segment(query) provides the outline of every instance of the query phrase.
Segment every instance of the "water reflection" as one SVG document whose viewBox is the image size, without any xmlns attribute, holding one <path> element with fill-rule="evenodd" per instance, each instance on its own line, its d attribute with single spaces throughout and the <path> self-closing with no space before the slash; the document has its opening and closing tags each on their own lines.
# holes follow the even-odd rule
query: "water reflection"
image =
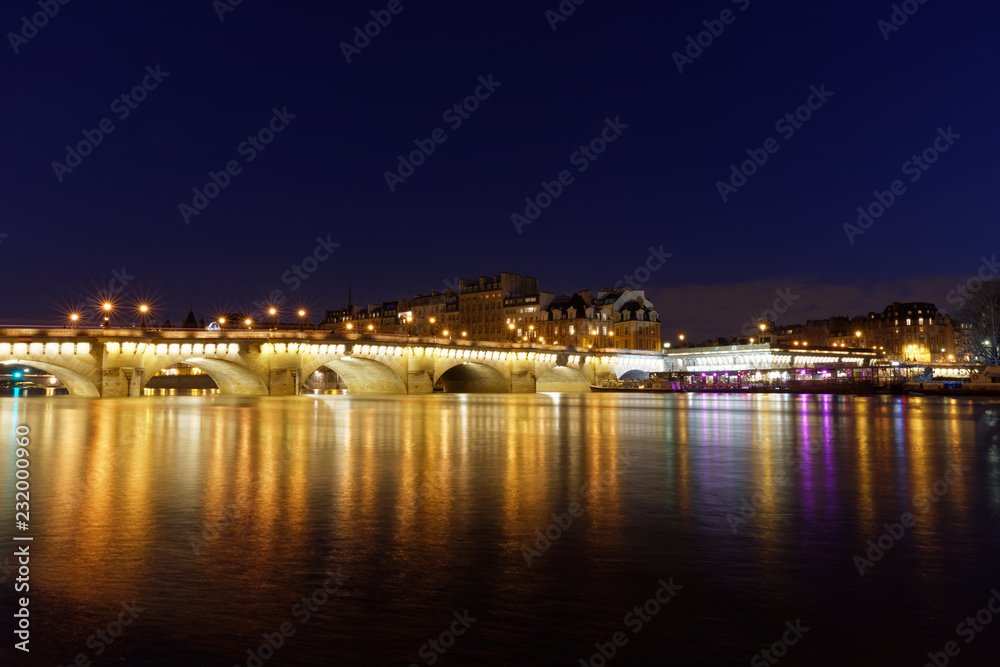
<svg viewBox="0 0 1000 667">
<path fill-rule="evenodd" d="M 425 617 L 477 604 L 491 621 L 477 626 L 470 644 L 484 655 L 513 643 L 566 663 L 565 645 L 586 647 L 607 633 L 608 604 L 616 615 L 656 577 L 684 574 L 705 583 L 720 579 L 749 596 L 760 583 L 747 572 L 765 571 L 782 598 L 820 597 L 843 586 L 835 577 L 850 575 L 849 556 L 914 505 L 914 496 L 941 479 L 951 462 L 970 468 L 966 476 L 920 516 L 907 545 L 884 567 L 902 585 L 914 584 L 941 559 L 962 559 L 965 575 L 990 569 L 973 551 L 954 553 L 951 545 L 972 545 L 1000 519 L 1000 465 L 997 405 L 982 401 L 878 397 L 696 394 L 664 396 L 538 394 L 499 396 L 233 398 L 212 396 L 101 400 L 9 399 L 0 400 L 0 431 L 10 435 L 19 422 L 31 425 L 33 439 L 33 500 L 44 522 L 45 549 L 36 558 L 46 583 L 39 602 L 67 629 L 48 638 L 63 662 L 72 657 L 96 616 L 138 595 L 159 611 L 142 620 L 165 641 L 185 637 L 170 653 L 179 662 L 210 654 L 230 664 L 327 568 L 344 567 L 357 587 L 300 640 L 295 659 L 317 659 L 335 641 L 340 659 L 361 664 L 407 661 L 436 625 Z M 529 567 L 521 551 L 576 501 L 584 510 Z M 690 641 L 700 630 L 680 630 L 676 620 L 649 631 L 650 641 Z M 562 619 L 543 637 L 534 632 L 536 608 L 558 609 Z M 734 651 L 744 643 L 737 632 L 714 637 L 715 652 Z M 212 608 L 216 617 L 203 623 L 185 615 L 192 604 Z M 743 506 L 754 508 L 735 533 L 726 516 L 739 515 Z M 373 622 L 383 629 L 380 642 L 359 643 Z M 911 594 L 928 605 L 936 589 L 932 586 Z M 13 462 L 5 449 L 1 472 L 10 480 Z M 909 628 L 930 622 L 918 614 L 905 618 Z M 220 638 L 217 628 L 226 623 L 235 630 Z M 9 502 L 0 515 L 11 526 Z"/>
</svg>

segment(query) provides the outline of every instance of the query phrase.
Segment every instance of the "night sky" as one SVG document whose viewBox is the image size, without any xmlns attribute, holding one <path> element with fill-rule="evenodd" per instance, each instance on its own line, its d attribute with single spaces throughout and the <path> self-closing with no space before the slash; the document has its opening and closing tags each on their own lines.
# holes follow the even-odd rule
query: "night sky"
<svg viewBox="0 0 1000 667">
<path fill-rule="evenodd" d="M 543 290 L 562 293 L 613 285 L 629 275 L 659 309 L 665 337 L 736 335 L 743 323 L 774 303 L 777 290 L 795 296 L 779 323 L 880 310 L 893 300 L 928 300 L 949 311 L 948 293 L 1000 250 L 997 232 L 999 7 L 992 1 L 909 0 L 896 16 L 890 2 L 778 3 L 748 0 L 687 3 L 573 2 L 529 2 L 244 2 L 67 3 L 38 29 L 22 21 L 40 11 L 38 1 L 4 3 L 3 216 L 0 220 L 0 256 L 7 279 L 0 306 L 1 322 L 61 324 L 68 309 L 111 289 L 123 310 L 148 297 L 160 318 L 249 310 L 279 289 L 286 310 L 303 305 L 316 315 L 345 304 L 350 281 L 355 303 L 380 302 L 448 288 L 457 278 L 513 272 L 536 276 Z M 901 195 L 860 234 L 844 228 L 896 182 Z M 563 173 L 567 184 L 528 226 L 511 220 Z M 406 179 L 386 179 L 417 141 L 435 148 Z M 719 193 L 748 152 L 768 159 L 737 189 Z M 356 48 L 356 27 L 374 21 L 371 12 L 392 21 Z M 577 152 L 604 132 L 615 140 L 590 157 Z M 934 164 L 905 164 L 941 138 Z M 280 130 L 258 149 L 247 141 L 271 124 Z M 211 171 L 227 186 L 200 201 Z M 293 265 L 326 254 L 304 276 L 294 280 Z M 644 271 L 652 251 L 671 254 L 657 271 Z M 479 91 L 472 113 L 452 109 Z M 777 123 L 797 110 L 809 120 Z M 66 155 L 83 140 L 82 158 Z"/>
</svg>

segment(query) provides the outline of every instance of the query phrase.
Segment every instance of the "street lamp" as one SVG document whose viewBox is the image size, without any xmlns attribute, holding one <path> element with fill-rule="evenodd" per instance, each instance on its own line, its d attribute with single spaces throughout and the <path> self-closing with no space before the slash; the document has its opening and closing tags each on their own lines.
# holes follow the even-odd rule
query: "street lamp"
<svg viewBox="0 0 1000 667">
<path fill-rule="evenodd" d="M 141 329 L 146 329 L 146 323 L 145 319 L 146 315 L 149 310 L 148 305 L 144 304 L 139 305 L 139 310 L 141 314 Z"/>
<path fill-rule="evenodd" d="M 306 312 L 304 309 L 300 309 L 299 311 L 298 309 L 298 315 L 300 319 L 300 330 L 301 332 L 304 328 L 304 327 Z"/>
<path fill-rule="evenodd" d="M 271 307 L 267 310 L 271 320 L 272 329 L 276 328 L 277 318 L 277 310 L 275 307 Z"/>
<path fill-rule="evenodd" d="M 248 329 L 252 329 L 252 326 L 253 322 L 251 318 L 245 318 L 244 323 Z"/>
<path fill-rule="evenodd" d="M 113 310 L 113 304 L 109 302 L 104 302 L 102 306 L 104 313 L 104 328 L 110 328 L 110 315 Z"/>
<path fill-rule="evenodd" d="M 70 318 L 73 327 L 75 328 L 78 324 L 78 323 L 80 316 L 79 314 L 74 312 L 75 313 L 71 313 Z"/>
<path fill-rule="evenodd" d="M 223 316 L 224 317 L 219 317 L 217 321 L 220 327 L 220 329 L 225 327 L 226 321 L 227 321 L 225 317 Z"/>
</svg>

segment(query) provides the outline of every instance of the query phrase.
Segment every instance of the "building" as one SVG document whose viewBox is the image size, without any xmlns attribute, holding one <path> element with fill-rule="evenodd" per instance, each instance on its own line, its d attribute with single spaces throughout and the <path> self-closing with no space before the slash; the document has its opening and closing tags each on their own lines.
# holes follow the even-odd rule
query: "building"
<svg viewBox="0 0 1000 667">
<path fill-rule="evenodd" d="M 502 273 L 492 277 L 481 277 L 477 280 L 467 279 L 460 280 L 458 301 L 459 325 L 460 332 L 465 332 L 470 339 L 488 341 L 507 341 L 512 337 L 504 315 L 504 302 L 507 297 L 525 296 L 538 293 L 537 279 L 510 273 Z"/>
<path fill-rule="evenodd" d="M 645 299 L 644 291 L 625 291 L 615 302 L 613 308 L 613 331 L 615 346 L 620 349 L 641 350 L 659 350 L 661 345 L 660 326 L 658 314 L 652 303 Z"/>
<path fill-rule="evenodd" d="M 428 295 L 418 295 L 409 300 L 409 311 L 412 317 L 413 330 L 415 335 L 442 335 L 445 330 L 451 332 L 459 328 L 458 291 L 449 289 L 442 293 L 434 290 Z"/>
<path fill-rule="evenodd" d="M 539 325 L 542 320 L 548 318 L 542 314 L 552 304 L 556 295 L 552 293 L 540 292 L 535 294 L 512 296 L 505 298 L 503 311 L 504 321 L 509 331 L 511 338 L 524 342 L 536 340 L 541 335 Z"/>
<path fill-rule="evenodd" d="M 595 348 L 615 348 L 614 328 L 606 313 L 592 303 L 592 295 L 589 290 L 575 293 L 571 296 L 562 296 L 554 298 L 550 304 L 540 311 L 540 316 L 535 330 L 538 342 L 588 349 Z"/>
<path fill-rule="evenodd" d="M 905 303 L 894 302 L 880 313 L 869 313 L 861 336 L 862 348 L 884 350 L 888 358 L 919 363 L 943 362 L 955 359 L 955 334 L 951 321 L 939 312 L 934 304 L 921 302 Z"/>
</svg>

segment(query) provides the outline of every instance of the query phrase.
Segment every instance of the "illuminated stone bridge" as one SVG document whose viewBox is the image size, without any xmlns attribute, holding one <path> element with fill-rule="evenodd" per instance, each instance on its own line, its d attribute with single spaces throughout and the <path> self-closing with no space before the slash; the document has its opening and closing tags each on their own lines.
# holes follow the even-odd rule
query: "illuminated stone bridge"
<svg viewBox="0 0 1000 667">
<path fill-rule="evenodd" d="M 383 335 L 336 335 L 323 331 L 180 330 L 25 328 L 0 330 L 0 364 L 18 364 L 48 372 L 64 384 L 71 395 L 97 397 L 142 396 L 149 380 L 166 368 L 182 363 L 200 369 L 214 380 L 223 395 L 297 395 L 308 376 L 325 367 L 339 374 L 350 394 L 430 394 L 438 384 L 447 392 L 588 392 L 590 385 L 621 377 L 630 371 L 664 371 L 664 357 L 658 352 L 615 350 L 588 350 L 524 343 L 502 344 L 438 338 Z"/>
</svg>

